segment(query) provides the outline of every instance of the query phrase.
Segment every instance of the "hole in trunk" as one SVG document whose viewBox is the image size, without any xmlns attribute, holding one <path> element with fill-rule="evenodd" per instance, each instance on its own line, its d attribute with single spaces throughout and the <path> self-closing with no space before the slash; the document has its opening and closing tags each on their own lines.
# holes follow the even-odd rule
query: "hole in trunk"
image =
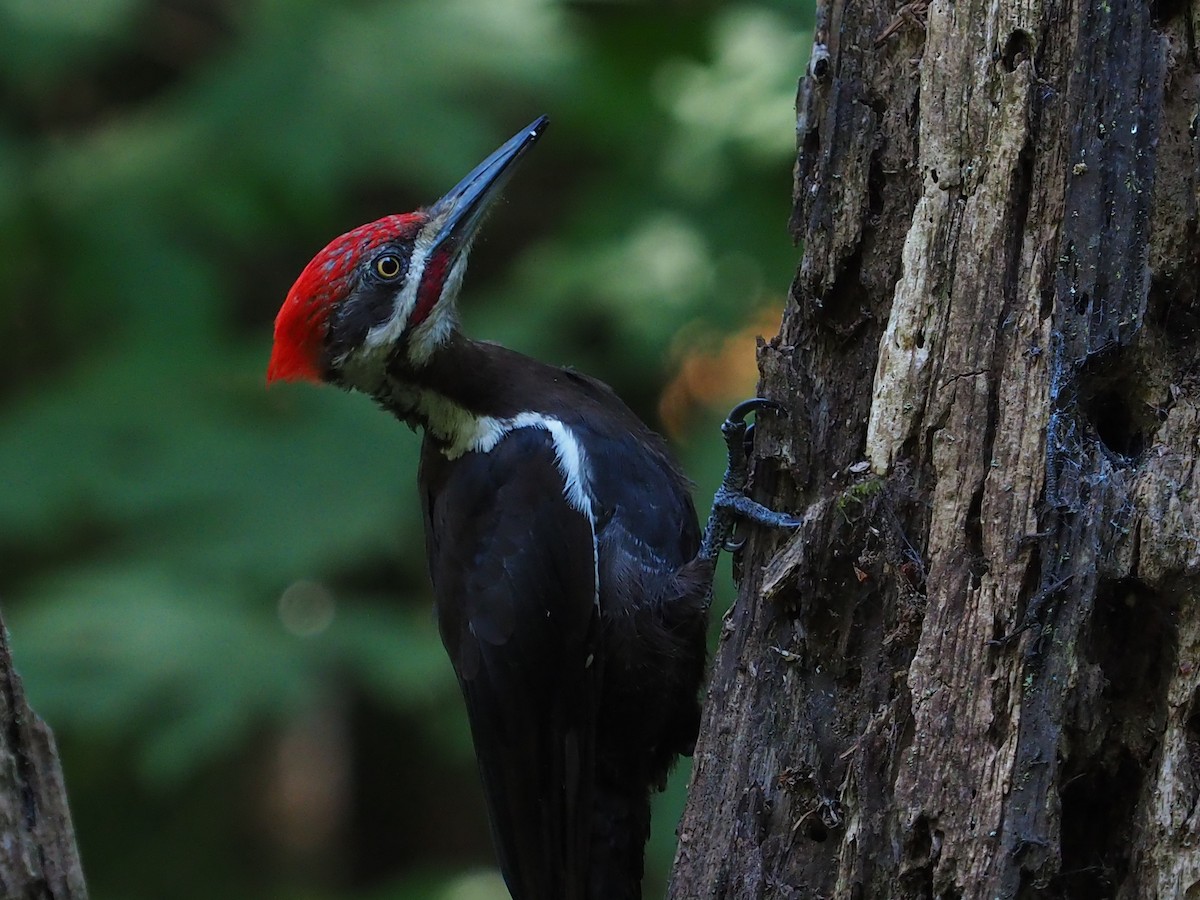
<svg viewBox="0 0 1200 900">
<path fill-rule="evenodd" d="M 1079 774 L 1067 780 L 1060 794 L 1062 814 L 1061 873 L 1057 880 L 1058 895 L 1066 897 L 1113 897 L 1129 872 L 1133 818 L 1142 783 L 1142 773 L 1137 764 L 1125 754 L 1112 771 L 1096 770 Z"/>
<path fill-rule="evenodd" d="M 1152 394 L 1154 390 L 1146 373 L 1138 364 L 1138 360 L 1127 348 L 1119 347 L 1108 351 L 1094 354 L 1080 369 L 1077 376 L 1078 391 L 1077 398 L 1079 411 L 1088 429 L 1114 463 L 1124 465 L 1134 464 L 1153 442 L 1154 436 L 1161 423 L 1158 413 L 1161 403 Z"/>
<path fill-rule="evenodd" d="M 1076 715 L 1077 731 L 1071 740 L 1073 757 L 1064 764 L 1060 792 L 1062 815 L 1061 871 L 1056 883 L 1063 897 L 1113 897 L 1124 891 L 1131 866 L 1131 850 L 1147 773 L 1152 770 L 1166 716 L 1166 694 L 1178 653 L 1176 603 L 1134 579 L 1103 579 L 1098 587 L 1085 656 L 1102 674 L 1094 691 L 1080 693 Z"/>
<path fill-rule="evenodd" d="M 1126 400 L 1115 389 L 1094 395 L 1088 399 L 1084 412 L 1094 429 L 1101 443 L 1108 449 L 1121 457 L 1132 458 L 1139 456 L 1145 448 L 1145 434 L 1138 426 Z"/>
<path fill-rule="evenodd" d="M 1010 33 L 1002 53 L 1002 63 L 1005 71 L 1012 72 L 1022 62 L 1030 58 L 1032 43 L 1030 35 L 1026 31 L 1017 29 Z"/>
</svg>

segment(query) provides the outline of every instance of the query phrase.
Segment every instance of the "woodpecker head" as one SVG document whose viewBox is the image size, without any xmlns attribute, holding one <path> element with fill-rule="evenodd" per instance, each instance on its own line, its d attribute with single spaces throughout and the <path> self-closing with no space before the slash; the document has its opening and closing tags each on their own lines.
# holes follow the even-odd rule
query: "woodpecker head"
<svg viewBox="0 0 1200 900">
<path fill-rule="evenodd" d="M 549 120 L 543 115 L 504 144 L 433 205 L 417 212 L 389 216 L 351 230 L 332 241 L 308 264 L 290 290 L 276 318 L 273 348 L 267 375 L 268 383 L 280 380 L 326 381 L 373 393 L 382 385 L 388 365 L 399 353 L 410 366 L 419 367 L 451 336 L 457 324 L 455 301 L 464 274 L 468 251 L 484 215 L 521 157 L 543 133 Z"/>
</svg>

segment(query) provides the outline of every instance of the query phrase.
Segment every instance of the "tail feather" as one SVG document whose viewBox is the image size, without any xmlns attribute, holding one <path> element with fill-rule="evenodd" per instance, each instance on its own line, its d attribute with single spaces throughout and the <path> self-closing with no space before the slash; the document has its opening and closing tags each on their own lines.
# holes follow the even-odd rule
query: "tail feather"
<svg viewBox="0 0 1200 900">
<path fill-rule="evenodd" d="M 644 868 L 644 848 L 650 831 L 650 804 L 649 787 L 644 784 L 631 789 L 627 786 L 619 788 L 600 783 L 595 786 L 592 833 L 589 900 L 642 900 L 641 884 Z"/>
</svg>

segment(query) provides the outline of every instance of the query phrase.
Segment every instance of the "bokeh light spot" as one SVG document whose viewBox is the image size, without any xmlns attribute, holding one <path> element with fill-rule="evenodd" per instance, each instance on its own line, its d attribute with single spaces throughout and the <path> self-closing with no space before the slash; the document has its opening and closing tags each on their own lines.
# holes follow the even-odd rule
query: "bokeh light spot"
<svg viewBox="0 0 1200 900">
<path fill-rule="evenodd" d="M 279 617 L 284 627 L 289 633 L 301 637 L 313 637 L 323 632 L 331 625 L 336 613 L 336 601 L 331 591 L 323 585 L 315 582 L 302 580 L 292 583 L 282 594 L 279 601 Z"/>
</svg>

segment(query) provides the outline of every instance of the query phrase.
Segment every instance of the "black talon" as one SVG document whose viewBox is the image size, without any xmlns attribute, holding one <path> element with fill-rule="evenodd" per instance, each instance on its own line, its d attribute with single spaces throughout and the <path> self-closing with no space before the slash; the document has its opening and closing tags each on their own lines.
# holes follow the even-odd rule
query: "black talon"
<svg viewBox="0 0 1200 900">
<path fill-rule="evenodd" d="M 741 421 L 750 413 L 762 409 L 766 409 L 776 413 L 786 413 L 785 407 L 780 403 L 769 398 L 755 397 L 741 402 L 735 406 L 729 415 L 730 419 Z"/>
<path fill-rule="evenodd" d="M 744 420 L 752 413 L 769 412 L 776 415 L 787 415 L 786 409 L 778 402 L 765 398 L 755 397 L 737 404 L 730 412 L 721 427 L 727 448 L 728 460 L 726 473 L 714 499 L 712 512 L 705 530 L 700 552 L 702 558 L 715 560 L 721 549 L 733 551 L 740 550 L 745 541 L 734 541 L 733 534 L 737 521 L 741 519 L 769 527 L 792 528 L 801 524 L 801 520 L 771 510 L 746 496 L 746 488 L 749 477 L 749 462 L 753 448 L 754 425 Z"/>
<path fill-rule="evenodd" d="M 728 414 L 725 425 L 733 426 L 745 424 L 745 418 L 751 413 L 760 410 L 767 410 L 779 415 L 786 415 L 786 408 L 778 402 L 766 398 L 754 397 L 738 403 Z"/>
<path fill-rule="evenodd" d="M 786 408 L 777 402 L 766 398 L 755 397 L 741 402 L 732 409 L 721 427 L 727 443 L 730 461 L 730 468 L 734 466 L 734 442 L 740 433 L 742 439 L 740 451 L 745 461 L 752 455 L 755 424 L 745 422 L 746 417 L 751 414 L 766 411 L 776 415 L 786 416 Z"/>
</svg>

